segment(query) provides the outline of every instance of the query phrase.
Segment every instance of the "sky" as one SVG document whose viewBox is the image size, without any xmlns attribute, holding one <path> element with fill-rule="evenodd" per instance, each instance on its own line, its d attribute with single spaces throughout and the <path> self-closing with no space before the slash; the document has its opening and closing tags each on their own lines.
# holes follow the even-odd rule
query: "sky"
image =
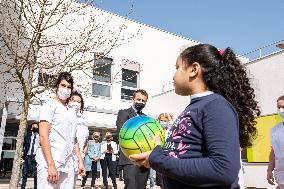
<svg viewBox="0 0 284 189">
<path fill-rule="evenodd" d="M 277 41 L 284 40 L 284 0 L 97 0 L 95 5 L 99 8 L 123 16 L 128 15 L 129 18 L 154 27 L 164 30 L 204 43 L 208 43 L 223 49 L 229 46 L 235 50 L 235 52 L 241 55 L 256 49 L 273 43 Z M 277 50 L 274 44 L 265 51 L 273 51 Z M 133 9 L 131 15 L 129 13 L 133 4 Z M 263 53 L 265 52 L 264 48 Z"/>
</svg>

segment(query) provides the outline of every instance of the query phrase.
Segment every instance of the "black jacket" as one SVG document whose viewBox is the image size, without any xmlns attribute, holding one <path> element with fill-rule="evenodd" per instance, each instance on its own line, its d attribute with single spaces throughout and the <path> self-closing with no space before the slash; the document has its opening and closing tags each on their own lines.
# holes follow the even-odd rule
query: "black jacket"
<svg viewBox="0 0 284 189">
<path fill-rule="evenodd" d="M 120 110 L 119 110 L 116 122 L 117 130 L 119 134 L 120 130 L 125 122 L 129 119 L 134 117 L 138 115 L 137 114 L 133 107 L 129 107 L 131 108 Z M 133 163 L 122 153 L 121 149 L 118 150 L 120 150 L 119 165 L 130 165 Z"/>
<path fill-rule="evenodd" d="M 26 158 L 31 144 L 32 132 L 28 132 L 25 137 L 24 139 L 23 150 L 23 157 Z"/>
</svg>

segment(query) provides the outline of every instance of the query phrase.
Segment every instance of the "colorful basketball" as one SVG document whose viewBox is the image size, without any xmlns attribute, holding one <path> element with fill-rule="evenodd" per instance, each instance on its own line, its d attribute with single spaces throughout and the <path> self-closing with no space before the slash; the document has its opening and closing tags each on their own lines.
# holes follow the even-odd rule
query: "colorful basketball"
<svg viewBox="0 0 284 189">
<path fill-rule="evenodd" d="M 153 118 L 146 116 L 138 116 L 132 118 L 125 122 L 119 133 L 119 144 L 123 153 L 127 157 L 130 155 L 149 151 L 153 150 L 155 143 L 155 135 L 159 135 L 161 140 L 161 146 L 163 146 L 165 142 L 164 133 L 164 131 L 158 121 L 157 121 Z"/>
</svg>

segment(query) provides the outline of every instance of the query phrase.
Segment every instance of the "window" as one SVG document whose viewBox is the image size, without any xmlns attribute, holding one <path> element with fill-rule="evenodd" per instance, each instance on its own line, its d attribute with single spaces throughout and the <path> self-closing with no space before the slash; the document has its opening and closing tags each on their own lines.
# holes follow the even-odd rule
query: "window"
<svg viewBox="0 0 284 189">
<path fill-rule="evenodd" d="M 133 90 L 129 89 L 121 88 L 121 99 L 127 100 L 131 100 L 134 92 L 135 90 L 136 89 L 131 89 Z"/>
<path fill-rule="evenodd" d="M 110 97 L 111 95 L 111 89 L 110 91 L 111 85 L 111 80 L 112 72 L 111 67 L 112 69 L 112 64 L 113 60 L 111 58 L 103 57 L 101 58 L 99 58 L 95 59 L 93 71 L 93 75 L 92 94 L 93 96 L 97 96 Z"/>
<path fill-rule="evenodd" d="M 133 92 L 139 87 L 138 84 L 139 79 L 140 65 L 136 62 L 131 61 L 127 60 L 123 60 L 122 69 L 122 78 L 121 95 L 121 99 L 127 100 L 131 100 L 132 98 Z"/>
<path fill-rule="evenodd" d="M 110 97 L 110 86 L 106 85 L 99 84 L 95 83 L 93 83 L 92 86 L 92 94 L 97 96 L 101 96 Z"/>
<path fill-rule="evenodd" d="M 38 85 L 41 86 L 53 86 L 55 82 L 56 78 L 56 76 L 54 75 L 45 73 L 39 72 L 38 79 Z"/>
<path fill-rule="evenodd" d="M 122 86 L 132 87 L 133 88 L 137 88 L 137 78 L 138 72 L 130 70 L 124 69 L 122 69 Z"/>
</svg>

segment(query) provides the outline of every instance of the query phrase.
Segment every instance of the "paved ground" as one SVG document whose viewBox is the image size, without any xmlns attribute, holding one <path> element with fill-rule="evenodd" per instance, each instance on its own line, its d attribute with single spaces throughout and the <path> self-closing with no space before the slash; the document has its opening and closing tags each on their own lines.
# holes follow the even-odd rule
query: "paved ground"
<svg viewBox="0 0 284 189">
<path fill-rule="evenodd" d="M 0 189 L 8 189 L 9 183 L 9 179 L 0 179 Z M 97 189 L 101 189 L 103 186 L 102 178 L 98 178 L 95 185 L 97 186 Z M 27 189 L 32 189 L 33 187 L 33 179 L 30 179 L 29 177 L 27 184 Z M 124 189 L 124 185 L 123 181 L 119 181 L 117 178 L 117 181 L 118 189 Z M 85 188 L 86 189 L 90 189 L 90 184 L 91 180 L 92 179 L 88 178 Z M 80 180 L 77 180 L 76 185 L 76 189 L 80 189 L 80 184 L 81 184 Z M 111 187 L 112 183 L 110 179 L 108 180 L 110 187 L 109 185 L 109 189 L 113 188 Z M 149 184 L 149 180 L 148 182 L 147 189 L 151 188 L 150 187 Z M 159 189 L 159 187 L 157 186 L 155 186 L 155 189 Z"/>
</svg>

